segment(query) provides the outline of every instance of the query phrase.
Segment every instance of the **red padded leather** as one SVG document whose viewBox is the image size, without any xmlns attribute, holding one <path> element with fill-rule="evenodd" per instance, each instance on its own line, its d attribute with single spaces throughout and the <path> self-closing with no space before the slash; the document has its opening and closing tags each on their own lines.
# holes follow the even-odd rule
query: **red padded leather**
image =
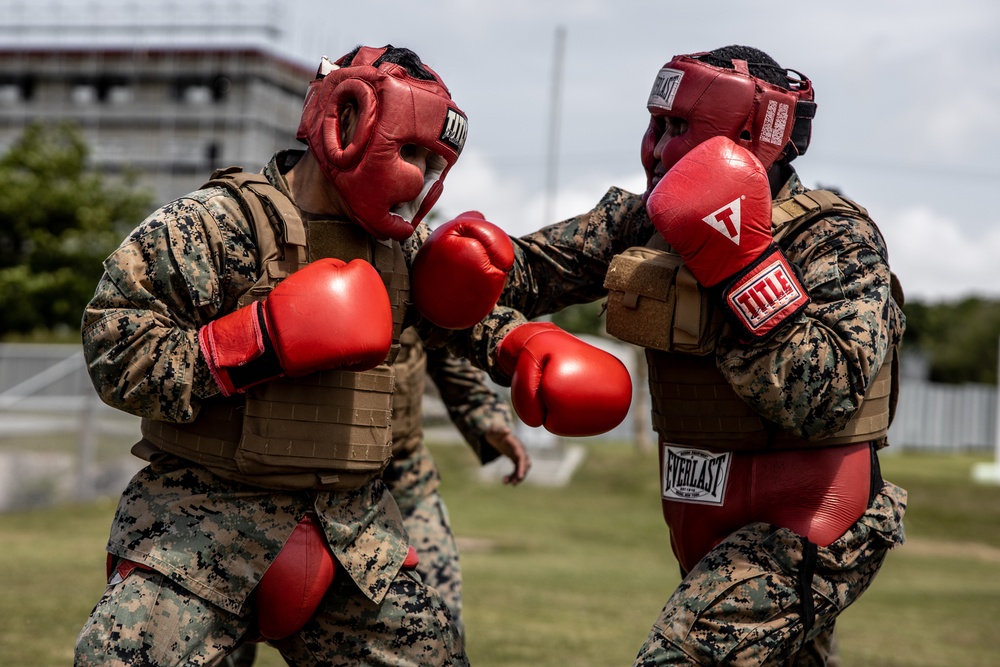
<svg viewBox="0 0 1000 667">
<path fill-rule="evenodd" d="M 275 640 L 285 638 L 297 632 L 312 616 L 333 580 L 336 565 L 323 532 L 316 519 L 307 514 L 296 527 L 274 561 L 265 573 L 257 587 L 258 619 L 259 631 L 266 639 Z"/>
<path fill-rule="evenodd" d="M 670 528 L 673 550 L 682 568 L 689 572 L 701 558 L 733 532 L 751 523 L 765 522 L 789 529 L 824 548 L 841 537 L 866 511 L 870 492 L 871 456 L 868 442 L 849 445 L 811 450 L 777 451 L 753 454 L 734 454 L 724 504 L 720 506 L 662 500 L 663 515 Z"/>
</svg>

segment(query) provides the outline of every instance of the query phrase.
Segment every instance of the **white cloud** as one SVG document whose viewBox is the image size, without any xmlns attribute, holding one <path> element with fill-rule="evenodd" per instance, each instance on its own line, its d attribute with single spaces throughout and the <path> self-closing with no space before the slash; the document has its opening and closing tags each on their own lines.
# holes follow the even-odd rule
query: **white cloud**
<svg viewBox="0 0 1000 667">
<path fill-rule="evenodd" d="M 521 235 L 545 224 L 545 179 L 555 27 L 566 26 L 566 42 L 561 104 L 559 188 L 554 220 L 589 210 L 612 184 L 634 191 L 643 189 L 637 148 L 648 117 L 644 104 L 655 70 L 672 55 L 730 44 L 754 44 L 813 79 L 819 107 L 810 154 L 801 161 L 802 177 L 810 184 L 836 185 L 868 208 L 887 235 L 893 264 L 913 298 L 958 298 L 970 294 L 1000 296 L 1000 277 L 992 264 L 1000 249 L 996 222 L 981 215 L 983 197 L 996 187 L 1000 133 L 993 131 L 1000 113 L 1000 45 L 994 35 L 1000 13 L 997 0 L 900 0 L 802 4 L 799 25 L 822 26 L 823 30 L 791 30 L 775 18 L 786 5 L 775 1 L 706 0 L 686 5 L 659 1 L 565 0 L 485 3 L 468 0 L 384 1 L 375 16 L 369 4 L 353 3 L 331 12 L 329 1 L 306 0 L 289 4 L 285 27 L 289 48 L 312 64 L 321 52 L 338 55 L 358 43 L 409 45 L 437 69 L 470 119 L 469 141 L 436 209 L 442 217 L 477 208 L 511 234 Z"/>
<path fill-rule="evenodd" d="M 634 192 L 641 192 L 645 186 L 645 177 L 638 166 L 632 173 L 622 175 L 610 174 L 600 169 L 589 170 L 558 186 L 552 219 L 544 220 L 547 204 L 544 180 L 539 169 L 499 169 L 483 151 L 467 146 L 460 159 L 446 179 L 444 191 L 435 209 L 443 221 L 467 210 L 479 210 L 490 220 L 515 237 L 535 231 L 545 225 L 587 212 L 594 207 L 609 188 L 615 186 Z"/>
<path fill-rule="evenodd" d="M 974 295 L 988 297 L 1000 297 L 1000 264 L 996 261 L 1000 254 L 1000 226 L 992 226 L 972 235 L 962 229 L 957 221 L 938 214 L 927 207 L 920 206 L 906 209 L 880 223 L 889 248 L 891 266 L 899 278 L 908 297 L 930 301 L 947 300 Z"/>
<path fill-rule="evenodd" d="M 524 183 L 506 176 L 492 165 L 481 152 L 467 146 L 457 164 L 449 173 L 444 185 L 444 191 L 434 210 L 445 220 L 467 210 L 479 210 L 488 219 L 499 225 L 512 235 L 517 235 L 521 222 L 530 216 L 530 197 Z"/>
</svg>

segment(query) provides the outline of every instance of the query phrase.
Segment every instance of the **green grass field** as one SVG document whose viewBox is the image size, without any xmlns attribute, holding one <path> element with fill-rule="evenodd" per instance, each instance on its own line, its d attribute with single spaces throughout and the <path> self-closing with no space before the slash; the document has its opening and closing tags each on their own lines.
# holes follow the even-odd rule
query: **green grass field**
<svg viewBox="0 0 1000 667">
<path fill-rule="evenodd" d="M 480 666 L 630 665 L 658 612 L 679 579 L 659 510 L 655 453 L 641 454 L 627 446 L 587 445 L 587 457 L 567 487 L 551 488 L 529 485 L 513 488 L 477 481 L 473 456 L 462 446 L 433 446 L 444 480 L 443 491 L 463 552 L 465 616 L 470 660 Z M 986 457 L 901 454 L 882 457 L 885 477 L 909 489 L 908 544 L 892 554 L 869 592 L 842 616 L 838 625 L 845 666 L 1000 666 L 997 629 L 1000 618 L 1000 488 L 972 483 L 971 466 Z M 75 636 L 103 589 L 104 545 L 116 498 L 87 504 L 0 515 L 0 665 L 15 667 L 63 666 L 70 664 Z M 263 667 L 284 664 L 273 650 L 263 647 L 257 664 Z"/>
</svg>

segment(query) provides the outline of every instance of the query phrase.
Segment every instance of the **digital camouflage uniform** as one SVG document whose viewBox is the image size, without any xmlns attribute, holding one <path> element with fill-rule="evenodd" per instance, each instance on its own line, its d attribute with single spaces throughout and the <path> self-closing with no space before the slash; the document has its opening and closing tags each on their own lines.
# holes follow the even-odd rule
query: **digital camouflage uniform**
<svg viewBox="0 0 1000 667">
<path fill-rule="evenodd" d="M 880 567 L 888 549 L 904 541 L 902 521 L 906 499 L 905 490 L 885 481 L 873 494 L 867 512 L 837 541 L 810 554 L 804 539 L 789 530 L 755 522 L 730 535 L 689 572 L 666 605 L 634 663 L 646 667 L 654 665 L 708 664 L 743 665 L 826 664 L 835 617 L 865 590 Z M 741 344 L 726 326 L 716 349 L 716 364 L 732 387 L 759 415 L 790 431 L 808 437 L 838 432 L 852 415 L 890 347 L 900 341 L 904 325 L 902 313 L 890 296 L 890 277 L 884 240 L 874 226 L 851 217 L 826 215 L 780 243 L 791 261 L 802 270 L 803 282 L 812 300 L 806 311 L 765 343 Z M 591 212 L 548 227 L 516 240 L 516 261 L 502 302 L 534 317 L 605 297 L 604 279 L 613 257 L 633 246 L 645 246 L 655 233 L 640 197 L 613 187 Z M 804 641 L 799 576 L 804 556 L 816 563 L 811 583 L 814 620 Z M 796 174 L 792 174 L 775 200 L 781 200 L 805 190 Z"/>
<path fill-rule="evenodd" d="M 451 420 L 483 464 L 495 459 L 500 454 L 486 441 L 485 434 L 492 430 L 511 428 L 512 418 L 507 402 L 488 386 L 486 375 L 463 358 L 454 356 L 443 348 L 426 350 L 412 328 L 401 336 L 401 348 L 394 365 L 397 369 L 397 389 L 394 395 L 393 458 L 383 475 L 383 480 L 399 506 L 410 541 L 420 559 L 417 570 L 426 585 L 437 588 L 461 631 L 461 572 L 457 544 L 451 529 L 446 505 L 439 494 L 440 476 L 432 456 L 424 441 L 422 425 L 422 398 L 425 387 L 425 378 L 429 375 L 437 388 Z"/>
<path fill-rule="evenodd" d="M 488 386 L 485 374 L 463 358 L 452 355 L 445 349 L 426 350 L 412 328 L 403 332 L 394 365 L 396 372 L 396 390 L 393 397 L 395 418 L 393 425 L 393 458 L 382 475 L 383 480 L 399 507 L 411 546 L 416 549 L 419 559 L 416 569 L 424 584 L 436 588 L 443 598 L 460 633 L 465 633 L 461 617 L 461 592 L 462 580 L 458 547 L 450 523 L 447 508 L 439 492 L 440 476 L 432 455 L 424 441 L 422 425 L 422 399 L 427 375 L 432 378 L 451 420 L 482 463 L 487 463 L 500 455 L 486 440 L 485 433 L 495 429 L 511 428 L 512 418 L 509 406 L 503 398 Z M 242 664 L 252 664 L 255 646 L 247 643 L 242 650 Z"/>
<path fill-rule="evenodd" d="M 409 545 L 400 511 L 381 479 L 373 479 L 354 491 L 276 491 L 224 480 L 201 467 L 161 452 L 134 477 L 123 493 L 113 521 L 107 549 L 111 556 L 141 565 L 126 577 L 114 576 L 81 633 L 76 647 L 76 664 L 212 664 L 254 632 L 254 588 L 305 512 L 316 513 L 338 566 L 336 580 L 314 616 L 299 633 L 275 644 L 291 664 L 404 664 L 466 664 L 463 643 L 440 595 L 402 567 Z M 199 350 L 196 332 L 208 322 L 235 309 L 237 300 L 257 279 L 256 250 L 251 227 L 233 197 L 219 188 L 197 191 L 162 207 L 143 222 L 104 263 L 106 271 L 83 318 L 82 337 L 91 376 L 104 401 L 129 413 L 167 422 L 190 422 L 204 400 L 219 393 Z M 272 184 L 287 195 L 283 173 L 298 159 L 299 151 L 279 152 L 263 171 Z M 404 245 L 407 264 L 428 232 L 424 225 Z M 494 315 L 496 322 L 517 319 L 512 315 Z M 470 345 L 483 359 L 493 356 Z"/>
</svg>

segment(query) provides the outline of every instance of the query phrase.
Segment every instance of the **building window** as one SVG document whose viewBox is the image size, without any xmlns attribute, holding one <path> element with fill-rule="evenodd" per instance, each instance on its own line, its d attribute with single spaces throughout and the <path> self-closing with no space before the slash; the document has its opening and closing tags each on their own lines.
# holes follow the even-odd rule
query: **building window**
<svg viewBox="0 0 1000 667">
<path fill-rule="evenodd" d="M 134 101 L 134 92 L 132 87 L 125 85 L 113 85 L 108 88 L 107 93 L 107 102 L 112 105 L 120 106 L 124 106 Z"/>
<path fill-rule="evenodd" d="M 221 75 L 213 77 L 202 77 L 182 78 L 175 81 L 172 87 L 172 97 L 180 103 L 200 106 L 223 102 L 230 93 L 232 86 L 230 79 Z"/>
<path fill-rule="evenodd" d="M 15 77 L 0 77 L 0 104 L 5 105 L 11 105 L 31 100 L 34 94 L 36 82 L 33 76 L 17 76 Z"/>
<path fill-rule="evenodd" d="M 213 98 L 216 103 L 224 101 L 229 94 L 232 88 L 232 82 L 228 77 L 220 75 L 214 78 L 212 85 Z"/>
<path fill-rule="evenodd" d="M 183 101 L 187 104 L 195 106 L 204 106 L 210 104 L 212 100 L 212 91 L 208 86 L 200 85 L 192 85 L 185 88 L 183 95 Z"/>
<path fill-rule="evenodd" d="M 0 105 L 9 106 L 16 104 L 22 100 L 21 88 L 15 84 L 0 84 Z"/>
<path fill-rule="evenodd" d="M 100 103 L 121 104 L 126 104 L 132 101 L 133 94 L 129 82 L 125 77 L 103 75 L 98 77 L 94 83 L 97 93 L 97 99 Z"/>
<path fill-rule="evenodd" d="M 87 83 L 78 83 L 71 86 L 70 97 L 72 103 L 81 106 L 89 106 L 97 103 L 99 97 L 97 88 L 95 85 Z"/>
<path fill-rule="evenodd" d="M 214 170 L 219 167 L 219 160 L 221 152 L 221 146 L 219 142 L 215 141 L 210 141 L 205 148 L 205 153 L 207 164 L 209 170 Z"/>
</svg>

